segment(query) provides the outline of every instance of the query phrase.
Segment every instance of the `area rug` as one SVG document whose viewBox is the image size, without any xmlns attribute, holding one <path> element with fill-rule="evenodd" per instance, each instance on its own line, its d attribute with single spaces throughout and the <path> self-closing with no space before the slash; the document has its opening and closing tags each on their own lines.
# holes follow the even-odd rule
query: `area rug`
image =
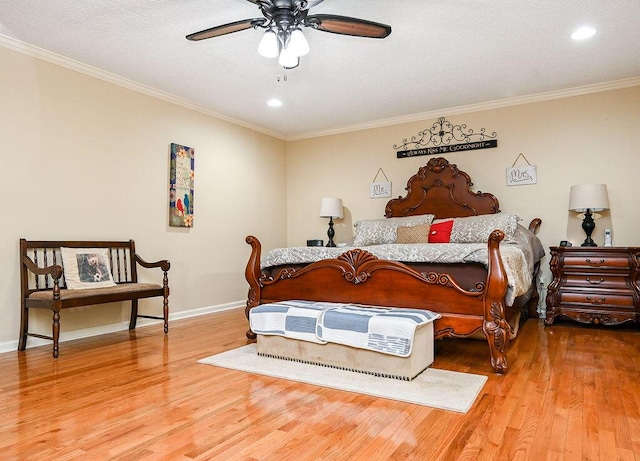
<svg viewBox="0 0 640 461">
<path fill-rule="evenodd" d="M 446 410 L 465 413 L 470 409 L 487 379 L 487 376 L 429 368 L 411 381 L 406 381 L 390 378 L 379 377 L 362 373 L 337 369 L 268 357 L 258 356 L 255 343 L 199 360 L 200 363 L 300 382 L 416 404 Z"/>
</svg>

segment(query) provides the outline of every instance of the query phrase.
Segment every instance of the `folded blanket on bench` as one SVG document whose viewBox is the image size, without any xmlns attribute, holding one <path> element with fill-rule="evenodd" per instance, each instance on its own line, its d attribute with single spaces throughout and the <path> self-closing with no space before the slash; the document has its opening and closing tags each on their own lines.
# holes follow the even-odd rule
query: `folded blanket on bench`
<svg viewBox="0 0 640 461">
<path fill-rule="evenodd" d="M 329 342 L 404 357 L 409 356 L 412 351 L 415 329 L 435 320 L 441 315 L 427 310 L 408 309 L 348 304 L 293 300 L 257 306 L 250 311 L 250 325 L 253 332 L 257 334 L 279 336 L 322 344 Z"/>
<path fill-rule="evenodd" d="M 315 335 L 324 341 L 405 357 L 411 355 L 415 329 L 437 319 L 441 315 L 425 310 L 374 307 L 355 305 L 347 305 L 323 310 L 319 317 Z"/>
<path fill-rule="evenodd" d="M 270 335 L 275 335 L 322 344 L 327 343 L 319 339 L 316 335 L 317 318 L 327 307 L 323 304 L 310 301 L 293 300 L 255 306 L 250 312 L 250 328 L 255 334 Z"/>
</svg>

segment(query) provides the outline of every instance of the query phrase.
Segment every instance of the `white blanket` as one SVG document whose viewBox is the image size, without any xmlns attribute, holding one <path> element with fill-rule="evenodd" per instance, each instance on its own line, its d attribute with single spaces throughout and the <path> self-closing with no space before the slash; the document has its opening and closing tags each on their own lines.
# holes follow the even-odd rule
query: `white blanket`
<svg viewBox="0 0 640 461">
<path fill-rule="evenodd" d="M 345 305 L 322 311 L 317 321 L 316 336 L 324 341 L 360 348 L 403 357 L 409 356 L 412 352 L 413 341 L 415 330 L 419 327 L 435 320 L 441 316 L 430 311 L 413 309 L 363 307 L 358 305 Z"/>
<path fill-rule="evenodd" d="M 293 300 L 261 305 L 250 310 L 250 326 L 253 333 L 265 335 L 277 335 L 289 338 L 323 344 L 330 342 L 407 358 L 411 354 L 415 329 L 435 320 L 441 315 L 427 310 L 395 308 L 349 304 Z"/>
</svg>

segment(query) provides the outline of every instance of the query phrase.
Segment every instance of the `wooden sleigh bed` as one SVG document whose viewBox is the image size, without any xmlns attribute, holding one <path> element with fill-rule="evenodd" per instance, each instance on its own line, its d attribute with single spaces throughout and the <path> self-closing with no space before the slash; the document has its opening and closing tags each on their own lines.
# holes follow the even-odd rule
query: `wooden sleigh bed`
<svg viewBox="0 0 640 461">
<path fill-rule="evenodd" d="M 435 338 L 459 338 L 485 336 L 489 346 L 491 367 L 498 373 L 506 373 L 508 369 L 506 350 L 521 314 L 536 316 L 538 296 L 535 284 L 540 255 L 535 263 L 530 286 L 509 305 L 507 301 L 508 280 L 501 252 L 501 243 L 506 233 L 498 229 L 491 231 L 487 243 L 487 263 L 410 263 L 378 258 L 364 248 L 343 248 L 344 252 L 337 257 L 306 264 L 294 264 L 261 268 L 262 248 L 257 237 L 249 236 L 245 239 L 252 249 L 245 274 L 249 289 L 245 312 L 247 316 L 253 307 L 263 304 L 295 299 L 317 301 L 366 304 L 380 306 L 427 309 L 443 315 L 435 323 Z M 470 191 L 472 184 L 470 177 L 444 158 L 433 158 L 407 181 L 407 196 L 389 200 L 384 211 L 387 218 L 434 214 L 436 219 L 488 215 L 500 212 L 498 199 L 493 194 Z M 535 234 L 542 221 L 536 217 L 528 226 L 528 232 Z M 256 335 L 250 329 L 247 333 L 248 339 L 255 339 Z"/>
</svg>

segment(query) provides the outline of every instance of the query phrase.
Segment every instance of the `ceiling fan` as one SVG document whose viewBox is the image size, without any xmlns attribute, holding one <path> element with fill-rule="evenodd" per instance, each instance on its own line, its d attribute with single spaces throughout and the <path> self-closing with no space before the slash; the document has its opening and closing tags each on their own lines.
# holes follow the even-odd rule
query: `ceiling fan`
<svg viewBox="0 0 640 461">
<path fill-rule="evenodd" d="M 309 15 L 309 10 L 324 0 L 246 0 L 258 6 L 264 17 L 242 20 L 214 27 L 187 35 L 186 38 L 193 41 L 198 41 L 244 30 L 262 28 L 266 30 L 258 49 L 261 55 L 272 58 L 278 57 L 280 65 L 286 69 L 292 69 L 299 65 L 300 57 L 308 53 L 309 47 L 301 28 L 308 27 L 321 31 L 344 35 L 373 38 L 386 38 L 391 32 L 391 26 L 371 21 L 350 17 L 326 14 Z"/>
</svg>

